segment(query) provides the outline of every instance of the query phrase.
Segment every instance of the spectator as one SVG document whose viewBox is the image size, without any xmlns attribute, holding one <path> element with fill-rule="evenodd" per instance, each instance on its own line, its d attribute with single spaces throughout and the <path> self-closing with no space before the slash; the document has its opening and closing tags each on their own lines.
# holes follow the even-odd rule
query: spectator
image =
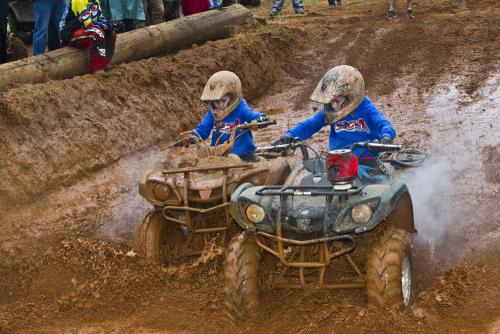
<svg viewBox="0 0 500 334">
<path fill-rule="evenodd" d="M 210 9 L 221 9 L 222 7 L 222 0 L 210 0 Z"/>
<path fill-rule="evenodd" d="M 271 17 L 274 17 L 278 15 L 278 13 L 282 10 L 285 0 L 273 0 L 272 8 L 270 14 Z M 292 0 L 292 4 L 296 14 L 304 14 L 304 11 L 303 4 L 302 0 Z"/>
<path fill-rule="evenodd" d="M 187 16 L 199 13 L 210 10 L 210 0 L 180 0 L 181 7 L 183 15 Z"/>
<path fill-rule="evenodd" d="M 105 67 L 110 63 L 114 52 L 115 42 L 115 35 L 110 23 L 106 20 L 101 11 L 98 0 L 70 0 L 68 6 L 61 23 L 61 41 L 64 45 L 68 45 L 90 49 L 90 64 L 89 66 L 90 72 L 99 72 L 104 71 Z"/>
<path fill-rule="evenodd" d="M 8 9 L 8 5 L 7 0 L 0 0 L 0 64 L 5 63 L 7 60 L 7 23 Z"/>
<path fill-rule="evenodd" d="M 112 21 L 117 25 L 117 30 L 121 32 L 131 31 L 138 27 L 139 25 L 143 25 L 145 20 L 145 16 L 143 4 L 142 0 L 105 0 L 105 12 L 107 12 Z"/>
<path fill-rule="evenodd" d="M 143 0 L 145 16 L 146 16 L 146 21 L 150 24 L 158 24 L 164 22 L 164 7 L 163 0 Z"/>
<path fill-rule="evenodd" d="M 337 6 L 341 6 L 341 0 L 328 0 L 329 8 L 330 9 L 334 9 L 336 5 Z"/>
<path fill-rule="evenodd" d="M 47 42 L 47 36 L 50 28 L 54 37 L 59 35 L 59 26 L 66 7 L 66 0 L 35 0 L 34 3 L 35 28 L 33 34 L 33 56 L 44 54 Z M 49 51 L 54 50 L 61 47 L 56 38 L 51 38 L 51 42 L 49 44 Z"/>
<path fill-rule="evenodd" d="M 389 10 L 385 17 L 385 20 L 389 20 L 393 19 L 397 17 L 397 14 L 395 6 L 395 1 L 397 0 L 389 0 L 390 9 Z M 406 15 L 408 19 L 414 19 L 415 17 L 413 13 L 412 6 L 413 0 L 407 0 L 407 10 Z"/>
</svg>

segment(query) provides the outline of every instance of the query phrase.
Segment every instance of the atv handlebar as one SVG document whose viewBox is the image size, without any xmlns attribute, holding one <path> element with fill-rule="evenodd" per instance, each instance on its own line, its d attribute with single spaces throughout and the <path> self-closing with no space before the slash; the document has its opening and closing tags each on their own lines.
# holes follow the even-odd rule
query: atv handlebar
<svg viewBox="0 0 500 334">
<path fill-rule="evenodd" d="M 277 124 L 277 120 L 270 120 L 263 122 L 255 122 L 255 121 L 244 123 L 234 126 L 231 132 L 231 138 L 235 141 L 242 134 L 249 130 L 256 130 L 265 128 L 271 125 Z M 191 144 L 194 144 L 198 142 L 203 142 L 203 139 L 192 130 L 180 133 L 177 140 L 174 144 L 170 145 L 170 147 L 180 147 L 182 146 L 187 147 Z M 234 136 L 237 130 L 242 129 L 247 130 L 235 137 Z"/>
<path fill-rule="evenodd" d="M 376 142 L 357 142 L 348 147 L 352 150 L 357 147 L 363 147 L 368 149 L 372 151 L 397 151 L 401 150 L 401 145 L 397 144 L 383 144 Z M 270 151 L 279 152 L 283 151 L 296 149 L 296 148 L 304 146 L 308 147 L 309 146 L 301 142 L 295 142 L 287 144 L 274 145 L 259 147 L 255 150 L 258 152 L 263 152 Z"/>
<path fill-rule="evenodd" d="M 377 150 L 384 151 L 397 151 L 401 150 L 401 145 L 397 144 L 383 144 L 376 142 L 356 142 L 351 145 L 350 148 L 352 150 L 357 147 L 363 147 L 368 149 L 372 151 L 379 151 Z"/>
</svg>

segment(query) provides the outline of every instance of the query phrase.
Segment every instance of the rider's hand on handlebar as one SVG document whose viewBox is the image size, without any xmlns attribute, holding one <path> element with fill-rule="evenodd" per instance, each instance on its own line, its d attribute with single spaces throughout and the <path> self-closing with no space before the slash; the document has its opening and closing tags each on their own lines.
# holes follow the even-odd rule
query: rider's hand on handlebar
<svg viewBox="0 0 500 334">
<path fill-rule="evenodd" d="M 283 137 L 278 140 L 272 143 L 272 146 L 286 145 L 295 143 L 300 142 L 300 139 L 299 138 L 287 137 Z M 271 150 L 271 151 L 278 152 L 283 152 L 289 149 L 287 148 L 276 148 Z"/>
<path fill-rule="evenodd" d="M 261 123 L 270 121 L 270 118 L 265 115 L 264 115 L 262 116 L 261 116 L 258 118 L 256 120 L 257 123 Z"/>
<path fill-rule="evenodd" d="M 385 145 L 392 144 L 392 139 L 388 136 L 384 136 L 380 139 L 380 143 Z"/>
</svg>

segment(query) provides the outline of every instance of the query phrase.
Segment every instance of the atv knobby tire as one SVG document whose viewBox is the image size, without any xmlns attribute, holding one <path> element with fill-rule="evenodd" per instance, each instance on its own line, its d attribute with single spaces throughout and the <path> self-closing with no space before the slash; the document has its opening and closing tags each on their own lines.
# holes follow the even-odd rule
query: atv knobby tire
<svg viewBox="0 0 500 334">
<path fill-rule="evenodd" d="M 164 252 L 162 246 L 167 228 L 167 223 L 160 212 L 154 211 L 146 215 L 136 228 L 134 244 L 134 249 L 137 254 L 142 257 L 147 258 L 157 263 L 163 263 L 164 259 L 163 256 Z"/>
<path fill-rule="evenodd" d="M 413 274 L 413 259 L 412 244 L 409 233 L 401 229 L 390 227 L 381 232 L 371 243 L 367 255 L 366 268 L 367 290 L 368 300 L 369 304 L 378 307 L 386 307 L 401 306 L 406 309 L 410 306 L 414 298 L 415 288 L 415 278 Z"/>
<path fill-rule="evenodd" d="M 252 233 L 245 231 L 234 237 L 230 242 L 227 247 L 224 265 L 224 279 L 225 309 L 232 321 L 240 321 L 250 318 L 255 315 L 260 305 L 260 286 L 261 288 L 260 269 L 261 251 Z"/>
</svg>

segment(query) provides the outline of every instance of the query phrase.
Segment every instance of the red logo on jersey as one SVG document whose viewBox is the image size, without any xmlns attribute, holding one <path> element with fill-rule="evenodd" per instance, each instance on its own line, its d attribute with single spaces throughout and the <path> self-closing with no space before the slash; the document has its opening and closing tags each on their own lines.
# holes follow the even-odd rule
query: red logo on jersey
<svg viewBox="0 0 500 334">
<path fill-rule="evenodd" d="M 363 132 L 370 133 L 370 130 L 366 124 L 365 120 L 363 118 L 356 120 L 346 120 L 335 123 L 335 131 L 338 132 L 346 131 L 351 132 L 359 131 Z"/>
<path fill-rule="evenodd" d="M 220 122 L 218 123 L 219 129 L 220 132 L 229 134 L 233 131 L 234 127 L 240 125 L 240 119 L 237 119 L 233 122 Z M 216 129 L 216 125 L 214 123 L 214 129 Z"/>
</svg>

